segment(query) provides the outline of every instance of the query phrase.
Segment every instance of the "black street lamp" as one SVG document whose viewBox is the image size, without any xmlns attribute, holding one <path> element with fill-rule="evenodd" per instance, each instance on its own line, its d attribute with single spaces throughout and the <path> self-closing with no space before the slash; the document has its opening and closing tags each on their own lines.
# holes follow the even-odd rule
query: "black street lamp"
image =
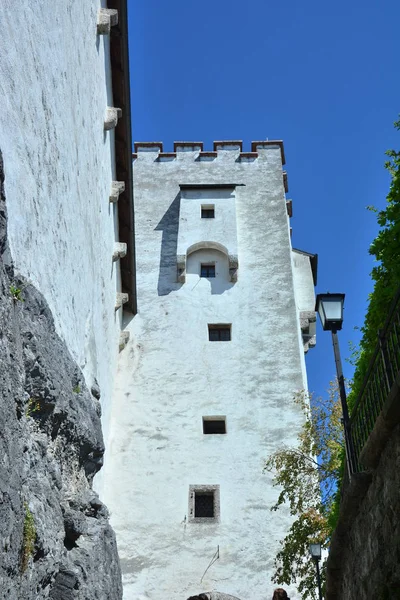
<svg viewBox="0 0 400 600">
<path fill-rule="evenodd" d="M 317 579 L 319 595 L 319 600 L 323 600 L 321 585 L 321 580 L 319 566 L 319 562 L 321 559 L 321 544 L 317 543 L 313 544 L 309 544 L 309 551 L 312 558 L 315 563 L 316 567 L 317 575 Z"/>
<path fill-rule="evenodd" d="M 345 294 L 333 294 L 327 293 L 325 294 L 318 294 L 316 300 L 316 310 L 319 314 L 322 326 L 324 330 L 331 331 L 339 390 L 342 408 L 347 464 L 349 479 L 355 471 L 355 457 L 350 427 L 350 422 L 343 374 L 337 332 L 342 329 L 343 317 L 343 307 Z"/>
</svg>

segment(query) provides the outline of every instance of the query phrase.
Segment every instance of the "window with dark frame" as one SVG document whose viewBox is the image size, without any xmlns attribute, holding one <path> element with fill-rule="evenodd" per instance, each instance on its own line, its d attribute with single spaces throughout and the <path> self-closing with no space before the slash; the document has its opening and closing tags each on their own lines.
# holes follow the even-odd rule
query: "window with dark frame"
<svg viewBox="0 0 400 600">
<path fill-rule="evenodd" d="M 189 495 L 188 518 L 189 523 L 218 523 L 220 520 L 220 486 L 217 484 L 210 484 L 192 485 L 189 485 Z"/>
<path fill-rule="evenodd" d="M 231 324 L 208 324 L 209 336 L 209 341 L 231 341 Z"/>
<path fill-rule="evenodd" d="M 226 421 L 225 417 L 203 417 L 203 434 L 226 434 Z"/>
<path fill-rule="evenodd" d="M 214 518 L 215 514 L 214 509 L 214 491 L 196 491 L 194 501 L 194 518 Z"/>
<path fill-rule="evenodd" d="M 215 264 L 203 264 L 202 262 L 201 267 L 200 277 L 207 278 L 215 278 Z"/>
<path fill-rule="evenodd" d="M 201 210 L 201 218 L 215 218 L 215 211 L 214 207 L 202 207 Z"/>
</svg>

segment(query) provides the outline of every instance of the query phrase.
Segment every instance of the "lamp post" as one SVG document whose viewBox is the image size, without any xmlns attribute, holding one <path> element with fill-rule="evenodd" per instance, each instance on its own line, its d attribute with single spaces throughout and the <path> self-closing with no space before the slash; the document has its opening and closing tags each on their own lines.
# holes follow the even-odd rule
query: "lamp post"
<svg viewBox="0 0 400 600">
<path fill-rule="evenodd" d="M 349 479 L 355 471 L 355 455 L 352 440 L 346 394 L 339 347 L 337 333 L 342 328 L 343 318 L 343 314 L 344 294 L 335 294 L 328 293 L 324 294 L 318 294 L 316 300 L 316 310 L 319 314 L 322 326 L 325 331 L 331 331 L 339 390 L 342 409 L 345 441 L 347 467 Z"/>
<path fill-rule="evenodd" d="M 315 563 L 316 567 L 317 575 L 317 579 L 319 595 L 319 600 L 323 600 L 322 592 L 321 587 L 321 582 L 319 566 L 319 562 L 321 558 L 321 544 L 317 543 L 313 544 L 309 544 L 309 551 L 312 558 Z"/>
</svg>

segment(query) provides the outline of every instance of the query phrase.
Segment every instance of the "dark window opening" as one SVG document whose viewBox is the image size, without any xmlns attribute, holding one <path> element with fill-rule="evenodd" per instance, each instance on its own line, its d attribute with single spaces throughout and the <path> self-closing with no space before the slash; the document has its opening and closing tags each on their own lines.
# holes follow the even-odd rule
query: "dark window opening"
<svg viewBox="0 0 400 600">
<path fill-rule="evenodd" d="M 203 417 L 203 434 L 226 434 L 226 423 L 225 418 L 209 418 Z"/>
<path fill-rule="evenodd" d="M 202 208 L 201 211 L 201 218 L 215 218 L 215 209 L 213 208 Z"/>
<path fill-rule="evenodd" d="M 209 333 L 209 341 L 231 341 L 231 325 L 208 325 Z"/>
<path fill-rule="evenodd" d="M 214 517 L 214 494 L 211 490 L 210 492 L 195 492 L 195 512 L 195 517 L 212 518 Z"/>
<path fill-rule="evenodd" d="M 201 264 L 201 270 L 200 277 L 209 278 L 215 278 L 215 265 L 213 264 Z"/>
</svg>

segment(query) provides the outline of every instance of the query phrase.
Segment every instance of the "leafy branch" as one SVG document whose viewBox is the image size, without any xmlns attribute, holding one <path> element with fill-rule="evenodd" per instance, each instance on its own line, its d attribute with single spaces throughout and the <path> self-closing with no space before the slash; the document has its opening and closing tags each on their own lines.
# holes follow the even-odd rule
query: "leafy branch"
<svg viewBox="0 0 400 600">
<path fill-rule="evenodd" d="M 298 437 L 298 445 L 293 448 L 282 448 L 269 457 L 265 464 L 265 469 L 273 474 L 273 484 L 280 488 L 278 500 L 271 509 L 276 511 L 284 504 L 289 505 L 290 512 L 295 519 L 275 559 L 273 582 L 282 585 L 296 582 L 303 599 L 315 599 L 315 566 L 308 557 L 308 547 L 310 543 L 320 543 L 324 549 L 328 547 L 334 525 L 338 502 L 338 492 L 337 483 L 341 475 L 344 448 L 343 431 L 341 420 L 341 407 L 336 380 L 330 384 L 328 397 L 314 399 L 305 392 L 297 393 L 294 400 L 302 409 L 304 416 L 304 423 Z"/>
</svg>

